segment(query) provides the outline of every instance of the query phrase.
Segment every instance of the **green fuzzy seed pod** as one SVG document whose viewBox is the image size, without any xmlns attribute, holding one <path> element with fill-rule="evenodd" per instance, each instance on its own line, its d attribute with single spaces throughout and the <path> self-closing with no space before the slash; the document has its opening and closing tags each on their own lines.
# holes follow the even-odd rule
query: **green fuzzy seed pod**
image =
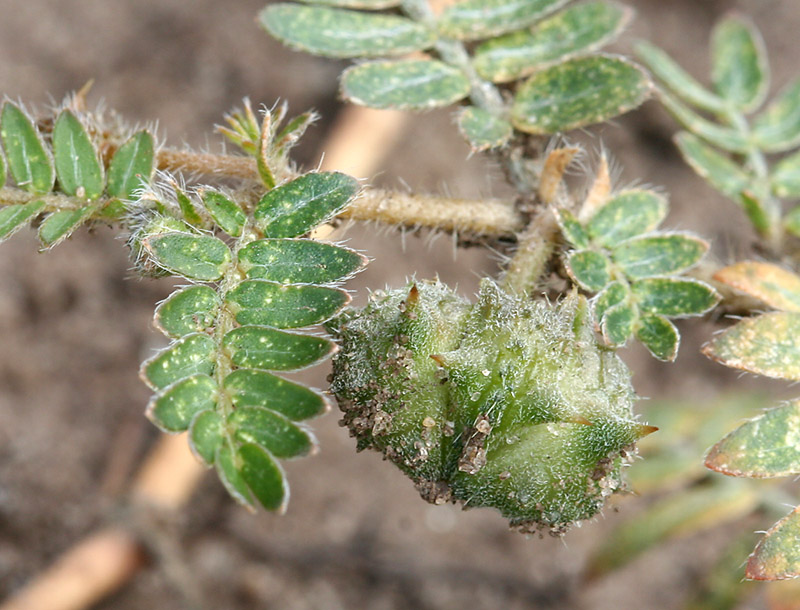
<svg viewBox="0 0 800 610">
<path fill-rule="evenodd" d="M 597 514 L 607 496 L 623 487 L 621 470 L 632 454 L 632 443 L 654 430 L 636 421 L 631 413 L 634 396 L 627 367 L 613 351 L 597 343 L 587 302 L 575 295 L 556 306 L 511 297 L 489 280 L 484 281 L 476 304 L 469 303 L 438 282 L 417 282 L 406 288 L 375 296 L 365 309 L 343 315 L 328 325 L 342 347 L 334 359 L 332 389 L 344 414 L 343 421 L 357 439 L 359 450 L 371 448 L 383 453 L 413 479 L 423 498 L 435 504 L 458 500 L 466 507 L 489 506 L 497 508 L 516 528 L 528 532 L 546 528 L 553 532 L 564 532 L 571 523 Z"/>
</svg>

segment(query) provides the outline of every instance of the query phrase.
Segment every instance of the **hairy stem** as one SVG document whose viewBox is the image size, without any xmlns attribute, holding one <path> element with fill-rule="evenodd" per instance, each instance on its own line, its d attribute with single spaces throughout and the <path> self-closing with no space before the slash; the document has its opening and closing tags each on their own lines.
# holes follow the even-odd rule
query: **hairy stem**
<svg viewBox="0 0 800 610">
<path fill-rule="evenodd" d="M 510 292 L 522 295 L 528 294 L 537 288 L 545 272 L 555 250 L 559 230 L 555 217 L 550 208 L 539 208 L 525 231 L 519 236 L 517 249 L 510 262 L 502 279 L 502 286 Z"/>
</svg>

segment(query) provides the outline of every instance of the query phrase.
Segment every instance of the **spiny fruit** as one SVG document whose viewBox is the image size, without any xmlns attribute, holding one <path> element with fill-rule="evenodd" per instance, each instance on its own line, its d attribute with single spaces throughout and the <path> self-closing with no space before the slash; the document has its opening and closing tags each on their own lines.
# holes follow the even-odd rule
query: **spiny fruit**
<svg viewBox="0 0 800 610">
<path fill-rule="evenodd" d="M 381 452 L 412 478 L 423 499 L 436 504 L 459 501 L 466 507 L 488 506 L 497 508 L 514 526 L 525 532 L 547 529 L 560 534 L 573 522 L 593 516 L 607 496 L 623 487 L 621 470 L 633 453 L 632 443 L 655 429 L 636 421 L 631 411 L 634 398 L 628 369 L 613 351 L 597 343 L 589 308 L 584 298 L 574 294 L 556 306 L 510 295 L 489 280 L 483 280 L 476 304 L 471 304 L 439 282 L 414 282 L 406 288 L 374 295 L 368 307 L 342 315 L 327 325 L 341 345 L 333 364 L 332 389 L 344 414 L 343 422 L 357 439 L 358 449 L 372 448 Z"/>
</svg>

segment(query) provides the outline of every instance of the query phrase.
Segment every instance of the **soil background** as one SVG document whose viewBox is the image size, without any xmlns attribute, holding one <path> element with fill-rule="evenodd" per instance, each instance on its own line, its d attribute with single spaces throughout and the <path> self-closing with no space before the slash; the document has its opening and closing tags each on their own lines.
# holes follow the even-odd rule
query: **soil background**
<svg viewBox="0 0 800 610">
<path fill-rule="evenodd" d="M 96 607 L 104 610 L 153 608 L 284 609 L 506 608 L 666 609 L 682 607 L 687 591 L 711 563 L 725 533 L 713 529 L 691 538 L 671 541 L 600 581 L 584 583 L 581 576 L 587 554 L 627 515 L 635 514 L 649 499 L 628 497 L 601 517 L 560 539 L 527 537 L 509 531 L 503 519 L 491 511 L 426 506 L 408 480 L 374 454 L 358 454 L 334 411 L 313 424 L 322 447 L 318 456 L 285 464 L 293 491 L 288 515 L 251 514 L 234 504 L 213 475 L 206 478 L 181 516 L 167 522 L 142 520 L 125 507 L 125 480 L 160 433 L 142 416 L 150 393 L 136 376 L 140 362 L 165 342 L 151 325 L 154 304 L 171 293 L 172 282 L 133 279 L 123 242 L 114 231 L 103 227 L 79 233 L 51 253 L 39 254 L 33 234 L 20 233 L 0 248 L 0 597 L 12 594 L 78 539 L 105 523 L 123 521 L 141 529 L 154 549 L 150 563 L 129 585 Z M 95 78 L 90 102 L 101 101 L 134 122 L 154 122 L 169 144 L 220 149 L 211 127 L 245 96 L 260 104 L 286 98 L 296 113 L 313 107 L 323 115 L 299 149 L 297 160 L 308 168 L 319 164 L 319 146 L 342 107 L 337 100 L 337 77 L 344 64 L 288 51 L 263 33 L 254 22 L 261 0 L 114 0 L 2 0 L 0 24 L 0 93 L 41 107 Z M 752 236 L 739 212 L 710 189 L 681 162 L 670 140 L 676 125 L 652 101 L 638 111 L 582 136 L 590 148 L 599 149 L 602 141 L 622 166 L 620 181 L 663 185 L 673 201 L 668 226 L 695 230 L 713 240 L 717 260 L 732 260 L 748 253 Z M 618 51 L 625 51 L 637 35 L 654 41 L 704 81 L 708 70 L 707 38 L 713 22 L 727 11 L 739 9 L 751 16 L 765 35 L 773 70 L 773 92 L 798 72 L 800 8 L 793 0 L 632 0 L 639 15 Z M 417 115 L 372 184 L 473 197 L 508 193 L 498 170 L 479 158 L 470 158 L 447 110 Z M 352 285 L 357 303 L 365 302 L 368 287 L 398 286 L 411 274 L 424 278 L 437 274 L 469 296 L 475 292 L 479 275 L 497 271 L 495 257 L 480 247 L 455 255 L 449 236 L 416 236 L 355 226 L 346 231 L 351 246 L 364 249 L 374 262 Z M 699 356 L 698 348 L 715 327 L 703 320 L 681 323 L 684 339 L 678 364 L 659 364 L 636 347 L 625 350 L 640 395 L 691 399 L 703 406 L 718 392 L 751 389 L 760 384 L 745 380 Z M 327 364 L 305 376 L 315 386 L 324 388 Z M 763 603 L 758 593 L 741 607 L 758 608 Z M 767 385 L 779 395 L 785 389 L 777 383 Z"/>
</svg>

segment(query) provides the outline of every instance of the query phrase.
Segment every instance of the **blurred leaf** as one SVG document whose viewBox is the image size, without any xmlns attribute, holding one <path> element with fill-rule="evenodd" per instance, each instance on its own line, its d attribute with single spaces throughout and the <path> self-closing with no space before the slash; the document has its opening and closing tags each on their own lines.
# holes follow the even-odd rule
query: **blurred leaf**
<svg viewBox="0 0 800 610">
<path fill-rule="evenodd" d="M 473 151 L 482 151 L 502 146 L 509 140 L 512 134 L 512 128 L 511 124 L 485 110 L 472 106 L 467 106 L 458 112 L 457 119 L 460 132 L 468 141 Z"/>
<path fill-rule="evenodd" d="M 328 406 L 322 396 L 308 388 L 263 371 L 246 369 L 239 369 L 229 374 L 224 381 L 224 388 L 236 407 L 248 406 L 268 408 L 296 421 L 307 419 L 322 414 Z"/>
<path fill-rule="evenodd" d="M 252 242 L 238 251 L 239 266 L 246 274 L 248 278 L 259 278 L 284 283 L 300 283 L 317 284 L 334 283 L 351 275 L 362 269 L 367 263 L 366 257 L 352 250 L 306 239 L 266 239 Z"/>
<path fill-rule="evenodd" d="M 695 265 L 707 251 L 710 245 L 706 241 L 693 235 L 676 233 L 667 233 L 633 238 L 623 242 L 612 250 L 612 259 L 621 266 L 626 275 L 633 278 L 640 278 L 658 275 L 667 275 L 681 272 Z"/>
<path fill-rule="evenodd" d="M 66 194 L 90 201 L 99 198 L 104 189 L 104 173 L 103 166 L 98 157 L 98 152 L 80 121 L 68 110 L 64 110 L 58 117 L 53 128 L 53 158 L 60 187 Z"/>
<path fill-rule="evenodd" d="M 29 116 L 16 105 L 8 101 L 3 105 L 2 114 L 0 118 L 0 134 L 6 154 L 10 172 L 17 186 L 28 191 L 39 193 L 47 193 L 52 190 L 55 178 L 55 170 L 50 152 L 44 143 L 41 136 Z"/>
<path fill-rule="evenodd" d="M 213 379 L 205 375 L 196 375 L 181 380 L 165 389 L 163 393 L 153 398 L 147 409 L 146 416 L 160 429 L 167 432 L 181 432 L 187 430 L 195 415 L 205 410 L 212 409 L 216 406 L 216 396 L 217 386 Z"/>
<path fill-rule="evenodd" d="M 578 248 L 586 248 L 589 244 L 590 238 L 583 226 L 573 214 L 565 208 L 555 208 L 554 213 L 558 223 L 564 236 L 570 243 Z"/>
<path fill-rule="evenodd" d="M 659 225 L 666 215 L 668 208 L 666 198 L 652 191 L 635 189 L 620 192 L 605 203 L 592 217 L 587 226 L 588 232 L 601 243 L 608 246 L 614 246 L 622 241 L 653 230 Z"/>
<path fill-rule="evenodd" d="M 643 315 L 640 319 L 640 325 L 636 333 L 637 338 L 657 359 L 668 362 L 674 361 L 678 352 L 680 337 L 675 325 L 662 315 Z"/>
<path fill-rule="evenodd" d="M 607 120 L 637 107 L 651 94 L 651 83 L 643 70 L 634 64 L 619 57 L 598 54 L 569 60 L 537 72 L 527 79 L 517 90 L 511 110 L 511 122 L 518 130 L 533 134 L 548 134 L 572 129 Z"/>
<path fill-rule="evenodd" d="M 47 248 L 53 247 L 68 237 L 84 223 L 92 214 L 96 209 L 96 205 L 88 205 L 72 210 L 62 210 L 54 212 L 48 215 L 39 227 L 38 236 L 43 246 Z"/>
<path fill-rule="evenodd" d="M 530 26 L 545 15 L 554 11 L 565 4 L 569 0 L 464 0 L 447 6 L 438 19 L 437 28 L 443 37 L 465 40 L 472 40 L 494 36 Z"/>
<path fill-rule="evenodd" d="M 199 413 L 195 416 L 190 425 L 189 432 L 189 441 L 191 450 L 207 465 L 212 465 L 214 461 L 216 453 L 222 443 L 224 428 L 224 422 L 221 416 L 213 410 L 207 410 Z"/>
<path fill-rule="evenodd" d="M 777 197 L 793 198 L 800 198 L 800 151 L 779 161 L 774 167 L 770 178 L 773 191 Z"/>
<path fill-rule="evenodd" d="M 632 291 L 638 303 L 640 311 L 649 313 L 665 315 L 671 317 L 683 317 L 701 315 L 715 306 L 719 301 L 720 297 L 712 287 L 699 280 L 680 278 L 647 278 L 635 282 L 632 286 Z"/>
<path fill-rule="evenodd" d="M 311 4 L 328 5 L 349 8 L 371 10 L 381 10 L 401 5 L 401 0 L 303 0 Z"/>
<path fill-rule="evenodd" d="M 758 107 L 763 101 L 769 87 L 769 67 L 764 44 L 760 34 L 753 24 L 736 14 L 729 14 L 717 23 L 712 33 L 711 50 L 712 67 L 711 72 L 712 81 L 719 95 L 742 111 L 749 111 Z"/>
<path fill-rule="evenodd" d="M 728 367 L 740 369 L 774 378 L 800 380 L 800 313 L 788 312 L 777 312 L 743 320 L 716 337 L 702 349 L 704 354 Z"/>
<path fill-rule="evenodd" d="M 107 191 L 110 196 L 125 199 L 131 199 L 135 191 L 140 188 L 149 181 L 155 168 L 155 146 L 153 137 L 149 132 L 142 130 L 130 137 L 114 154 L 109 164 L 107 182 Z"/>
<path fill-rule="evenodd" d="M 227 425 L 229 429 L 233 430 L 236 440 L 242 443 L 254 443 L 264 448 L 273 456 L 279 458 L 289 458 L 309 454 L 314 448 L 315 442 L 309 433 L 279 414 L 261 407 L 239 407 L 231 413 L 227 420 Z"/>
<path fill-rule="evenodd" d="M 720 114 L 726 112 L 726 104 L 720 97 L 709 91 L 699 83 L 689 74 L 685 71 L 661 49 L 645 41 L 640 41 L 636 46 L 636 54 L 654 74 L 658 78 L 673 92 L 691 104 L 709 112 Z"/>
<path fill-rule="evenodd" d="M 773 526 L 758 544 L 748 561 L 745 577 L 754 580 L 779 580 L 800 577 L 800 546 L 798 542 L 800 538 L 800 505 Z"/>
<path fill-rule="evenodd" d="M 284 473 L 280 467 L 264 449 L 255 444 L 244 444 L 239 448 L 238 456 L 241 461 L 241 476 L 244 480 L 260 504 L 270 511 L 284 512 L 288 500 L 289 492 Z"/>
<path fill-rule="evenodd" d="M 179 338 L 188 334 L 206 331 L 214 325 L 220 302 L 216 291 L 209 286 L 195 285 L 177 291 L 172 294 L 155 309 L 155 325 L 165 334 L 173 338 Z"/>
<path fill-rule="evenodd" d="M 315 172 L 304 175 L 267 192 L 257 204 L 254 211 L 254 218 L 258 227 L 268 238 L 295 237 L 306 233 L 342 210 L 358 191 L 359 187 L 357 180 L 345 174 L 337 172 Z"/>
<path fill-rule="evenodd" d="M 271 35 L 292 48 L 317 55 L 340 58 L 372 57 L 391 55 L 400 55 L 429 48 L 435 43 L 436 37 L 428 28 L 409 19 L 399 16 L 367 13 L 333 8 L 286 3 L 276 3 L 268 6 L 259 14 L 260 23 Z"/>
<path fill-rule="evenodd" d="M 165 388 L 175 382 L 197 374 L 210 375 L 215 367 L 216 345 L 212 338 L 204 334 L 190 334 L 174 343 L 143 363 L 141 370 L 141 377 L 151 388 L 156 390 Z"/>
<path fill-rule="evenodd" d="M 800 312 L 800 277 L 774 264 L 750 261 L 743 261 L 721 269 L 714 274 L 714 279 L 756 298 L 762 301 L 771 307 L 785 311 Z"/>
<path fill-rule="evenodd" d="M 671 494 L 648 507 L 645 511 L 625 521 L 611 533 L 589 559 L 589 573 L 596 578 L 628 564 L 641 554 L 664 540 L 676 536 L 694 533 L 715 526 L 731 522 L 751 512 L 760 500 L 753 486 L 744 481 L 727 480 L 713 485 L 692 488 L 681 494 Z"/>
<path fill-rule="evenodd" d="M 171 232 L 147 237 L 142 242 L 143 246 L 161 267 L 173 273 L 189 278 L 204 281 L 211 281 L 219 279 L 230 265 L 231 259 L 231 252 L 226 244 L 213 236 L 205 235 L 194 235 L 186 233 Z"/>
<path fill-rule="evenodd" d="M 610 262 L 606 256 L 597 252 L 588 250 L 578 250 L 570 253 L 566 261 L 567 269 L 571 278 L 583 288 L 590 291 L 597 292 L 601 290 L 610 280 Z"/>
<path fill-rule="evenodd" d="M 637 314 L 636 310 L 632 305 L 623 302 L 609 308 L 605 311 L 601 326 L 603 337 L 607 344 L 614 346 L 619 346 L 624 345 L 632 333 L 637 319 Z"/>
<path fill-rule="evenodd" d="M 757 196 L 752 191 L 746 190 L 741 193 L 739 198 L 741 203 L 748 218 L 755 229 L 763 234 L 768 233 L 771 227 L 770 217 L 766 203 L 768 202 Z"/>
<path fill-rule="evenodd" d="M 705 464 L 708 468 L 728 475 L 759 478 L 786 476 L 800 474 L 800 402 L 796 401 L 785 406 L 772 409 L 738 427 L 710 449 L 705 459 Z"/>
<path fill-rule="evenodd" d="M 615 281 L 608 284 L 594 299 L 594 314 L 597 322 L 601 322 L 606 311 L 611 307 L 620 303 L 629 296 L 629 290 L 625 283 L 619 281 Z"/>
<path fill-rule="evenodd" d="M 728 151 L 739 153 L 746 153 L 750 146 L 748 138 L 737 130 L 721 126 L 706 119 L 691 110 L 664 91 L 659 91 L 659 97 L 665 107 L 677 121 L 690 131 L 708 142 Z"/>
<path fill-rule="evenodd" d="M 247 220 L 247 217 L 239 205 L 219 191 L 208 189 L 204 189 L 200 191 L 200 195 L 207 210 L 214 221 L 224 232 L 233 237 L 237 237 L 241 236 L 242 230 Z"/>
<path fill-rule="evenodd" d="M 753 135 L 756 142 L 761 149 L 770 153 L 784 152 L 796 147 L 800 142 L 800 79 L 796 79 L 784 88 L 765 110 L 756 117 L 753 126 Z"/>
<path fill-rule="evenodd" d="M 598 1 L 575 5 L 539 23 L 531 30 L 522 30 L 482 43 L 474 52 L 474 66 L 481 77 L 498 83 L 509 82 L 528 75 L 543 65 L 571 58 L 578 54 L 586 54 L 601 47 L 618 36 L 632 16 L 632 10 L 627 7 L 602 1 Z"/>
<path fill-rule="evenodd" d="M 751 177 L 738 165 L 724 155 L 707 145 L 699 138 L 688 132 L 680 132 L 674 137 L 675 141 L 685 160 L 699 176 L 703 178 L 719 191 L 738 203 L 740 193 L 750 185 L 752 181 Z"/>
<path fill-rule="evenodd" d="M 8 205 L 0 208 L 0 241 L 7 239 L 18 230 L 26 226 L 44 207 L 45 203 L 40 200 L 22 204 Z"/>
<path fill-rule="evenodd" d="M 792 209 L 789 213 L 787 213 L 783 220 L 783 224 L 787 231 L 796 236 L 800 236 L 800 206 Z"/>
<path fill-rule="evenodd" d="M 225 298 L 228 308 L 235 316 L 238 324 L 255 324 L 280 328 L 297 328 L 320 323 L 331 317 L 343 308 L 350 300 L 350 296 L 341 289 L 309 285 L 289 285 L 260 280 L 247 280 L 240 283 L 226 294 Z"/>
<path fill-rule="evenodd" d="M 440 61 L 432 60 L 409 60 L 395 61 L 378 61 L 363 63 L 349 68 L 343 72 L 341 80 L 341 93 L 343 98 L 355 104 L 381 109 L 386 108 L 417 110 L 425 110 L 449 105 L 467 96 L 470 90 L 470 83 L 461 71 Z"/>
<path fill-rule="evenodd" d="M 275 154 L 284 155 L 297 143 L 304 134 L 308 128 L 317 118 L 316 112 L 305 112 L 295 117 L 287 123 L 285 127 L 275 136 L 274 140 Z"/>
<path fill-rule="evenodd" d="M 243 326 L 226 333 L 222 343 L 236 366 L 268 370 L 295 370 L 304 368 L 330 355 L 336 349 L 333 343 L 323 338 L 286 332 L 262 326 Z"/>
</svg>

